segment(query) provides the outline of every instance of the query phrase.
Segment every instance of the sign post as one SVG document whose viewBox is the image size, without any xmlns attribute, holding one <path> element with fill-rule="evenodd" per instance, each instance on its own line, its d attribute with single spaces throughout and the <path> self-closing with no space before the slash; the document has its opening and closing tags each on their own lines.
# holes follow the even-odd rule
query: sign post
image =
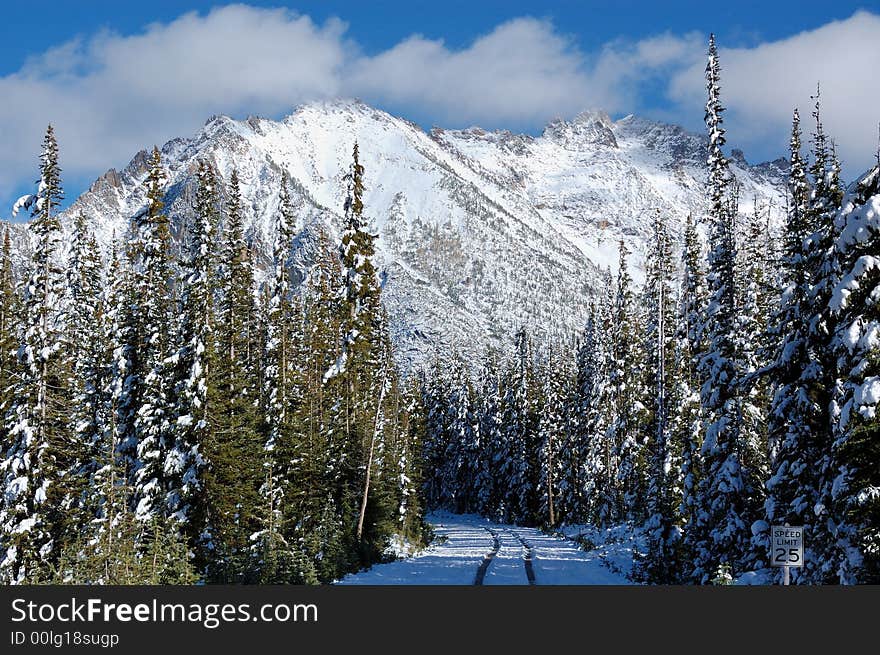
<svg viewBox="0 0 880 655">
<path fill-rule="evenodd" d="M 772 566 L 783 567 L 783 585 L 790 585 L 790 567 L 803 567 L 803 526 L 771 526 L 771 552 L 770 557 Z"/>
</svg>

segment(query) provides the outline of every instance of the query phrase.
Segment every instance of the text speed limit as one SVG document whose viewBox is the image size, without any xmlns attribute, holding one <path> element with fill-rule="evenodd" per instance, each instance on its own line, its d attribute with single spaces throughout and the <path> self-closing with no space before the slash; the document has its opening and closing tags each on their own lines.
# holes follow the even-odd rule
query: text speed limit
<svg viewBox="0 0 880 655">
<path fill-rule="evenodd" d="M 803 526 L 771 526 L 771 566 L 782 566 L 799 567 L 803 566 Z"/>
</svg>

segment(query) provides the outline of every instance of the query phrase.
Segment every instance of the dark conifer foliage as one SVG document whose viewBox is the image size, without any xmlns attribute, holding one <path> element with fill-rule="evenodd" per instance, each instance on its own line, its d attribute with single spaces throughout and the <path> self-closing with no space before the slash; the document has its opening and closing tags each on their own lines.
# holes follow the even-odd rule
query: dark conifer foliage
<svg viewBox="0 0 880 655">
<path fill-rule="evenodd" d="M 880 456 L 877 409 L 880 398 L 880 163 L 844 192 L 833 142 L 824 129 L 816 93 L 810 154 L 805 156 L 799 113 L 794 110 L 785 223 L 772 226 L 767 204 L 739 207 L 739 189 L 726 155 L 718 48 L 710 36 L 706 78 L 707 165 L 704 211 L 687 216 L 680 243 L 668 217 L 656 211 L 644 256 L 619 243 L 617 269 L 598 272 L 581 333 L 560 335 L 556 325 L 513 325 L 511 341 L 468 361 L 453 344 L 440 344 L 428 363 L 402 371 L 383 297 L 385 278 L 367 192 L 379 173 L 365 168 L 356 142 L 340 190 L 338 236 L 310 222 L 304 190 L 286 173 L 268 202 L 274 218 L 262 227 L 251 220 L 253 185 L 246 172 L 209 159 L 199 162 L 194 182 L 168 188 L 161 151 L 154 147 L 144 172 L 142 208 L 112 243 L 98 243 L 86 209 L 59 216 L 62 193 L 58 146 L 50 126 L 43 142 L 38 190 L 15 205 L 31 210 L 27 248 L 20 252 L 7 227 L 0 251 L 0 581 L 11 583 L 165 584 L 216 583 L 310 584 L 327 582 L 426 544 L 425 512 L 440 508 L 554 531 L 574 525 L 634 532 L 633 580 L 653 584 L 718 582 L 730 576 L 770 582 L 778 572 L 768 562 L 769 527 L 783 522 L 805 526 L 807 548 L 795 584 L 880 582 Z M 172 222 L 164 204 L 192 203 Z"/>
<path fill-rule="evenodd" d="M 102 254 L 85 214 L 75 216 L 69 253 L 64 257 L 57 209 L 62 196 L 57 144 L 50 126 L 45 139 L 38 192 L 22 204 L 32 209 L 36 248 L 26 282 L 14 279 L 12 244 L 6 231 L 0 262 L 0 377 L 3 421 L 2 574 L 7 582 L 170 583 L 215 582 L 322 583 L 400 551 L 415 548 L 423 541 L 422 448 L 425 422 L 422 394 L 416 377 L 403 380 L 397 370 L 374 259 L 374 237 L 363 214 L 364 173 L 355 147 L 344 208 L 348 225 L 337 248 L 322 234 L 314 264 L 297 288 L 290 261 L 297 200 L 285 183 L 280 189 L 270 270 L 264 275 L 245 227 L 248 209 L 237 170 L 225 181 L 210 162 L 200 161 L 189 221 L 177 231 L 182 242 L 172 249 L 173 227 L 164 210 L 166 180 L 159 149 L 152 151 L 145 183 L 146 207 L 132 219 L 122 258 L 116 244 Z"/>
<path fill-rule="evenodd" d="M 534 525 L 631 523 L 644 535 L 645 552 L 635 553 L 634 578 L 651 583 L 707 583 L 757 570 L 768 580 L 779 572 L 768 567 L 769 525 L 787 523 L 806 526 L 806 564 L 793 575 L 796 583 L 869 582 L 878 580 L 877 448 L 875 410 L 880 394 L 874 368 L 878 358 L 875 243 L 880 212 L 876 167 L 844 198 L 834 149 L 822 126 L 817 93 L 811 165 L 802 156 L 799 114 L 793 116 L 787 220 L 779 235 L 770 224 L 766 207 L 757 202 L 748 215 L 740 211 L 737 186 L 726 161 L 719 54 L 711 37 L 706 71 L 708 156 L 707 215 L 699 222 L 688 216 L 678 263 L 661 217 L 657 218 L 645 267 L 646 281 L 640 292 L 633 285 L 623 244 L 616 283 L 607 276 L 576 346 L 562 359 L 530 349 L 524 366 L 520 335 L 507 360 L 488 355 L 478 373 L 463 379 L 460 367 L 434 366 L 423 387 L 427 421 L 425 460 L 436 473 L 426 479 L 426 500 L 456 510 L 463 493 L 488 499 L 476 510 L 494 518 Z M 476 459 L 493 483 L 462 472 L 462 462 Z M 539 370 L 543 381 L 529 396 L 522 371 Z M 524 438 L 529 432 L 537 411 L 538 439 Z"/>
</svg>

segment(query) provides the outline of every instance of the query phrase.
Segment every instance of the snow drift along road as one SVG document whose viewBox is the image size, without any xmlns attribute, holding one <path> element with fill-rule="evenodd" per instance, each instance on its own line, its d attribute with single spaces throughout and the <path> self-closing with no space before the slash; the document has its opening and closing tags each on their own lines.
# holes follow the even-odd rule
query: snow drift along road
<svg viewBox="0 0 880 655">
<path fill-rule="evenodd" d="M 487 556 L 491 556 L 482 581 L 482 585 L 526 585 L 530 583 L 527 565 L 530 561 L 535 585 L 613 585 L 630 584 L 624 575 L 613 571 L 605 562 L 610 562 L 617 570 L 627 570 L 632 557 L 630 544 L 620 543 L 587 552 L 582 550 L 571 540 L 544 534 L 539 529 L 497 524 L 476 516 L 438 513 L 427 517 L 435 530 L 435 543 L 418 555 L 391 563 L 376 565 L 369 570 L 347 576 L 337 584 L 384 585 L 472 585 Z"/>
</svg>

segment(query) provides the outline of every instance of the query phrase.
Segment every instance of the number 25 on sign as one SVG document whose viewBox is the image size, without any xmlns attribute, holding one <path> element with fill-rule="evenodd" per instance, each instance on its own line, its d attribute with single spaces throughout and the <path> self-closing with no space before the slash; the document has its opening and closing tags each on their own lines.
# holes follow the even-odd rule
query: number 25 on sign
<svg viewBox="0 0 880 655">
<path fill-rule="evenodd" d="M 789 585 L 789 567 L 803 567 L 803 526 L 771 526 L 771 566 L 783 567 L 783 585 Z"/>
</svg>

